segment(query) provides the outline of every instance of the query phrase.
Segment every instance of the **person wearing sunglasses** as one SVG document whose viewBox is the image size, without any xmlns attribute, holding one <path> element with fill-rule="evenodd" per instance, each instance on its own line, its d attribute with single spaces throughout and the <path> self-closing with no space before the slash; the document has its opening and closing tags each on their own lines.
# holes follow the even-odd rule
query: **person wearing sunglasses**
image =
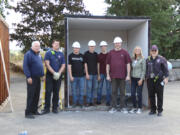
<svg viewBox="0 0 180 135">
<path fill-rule="evenodd" d="M 159 53 L 157 45 L 152 45 L 150 52 L 150 56 L 147 58 L 146 63 L 146 76 L 147 82 L 148 92 L 150 103 L 151 110 L 149 113 L 149 115 L 153 115 L 157 113 L 158 111 L 157 116 L 162 116 L 163 108 L 163 97 L 164 85 L 168 83 L 168 79 L 169 73 L 167 65 L 167 61 L 164 57 L 159 55 L 158 53 Z M 157 96 L 157 106 L 156 103 L 156 94 Z"/>
</svg>

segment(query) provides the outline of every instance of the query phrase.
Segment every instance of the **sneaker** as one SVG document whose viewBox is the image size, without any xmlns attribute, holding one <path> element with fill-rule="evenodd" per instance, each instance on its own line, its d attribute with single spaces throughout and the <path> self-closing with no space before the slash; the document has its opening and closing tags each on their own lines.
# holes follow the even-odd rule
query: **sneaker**
<svg viewBox="0 0 180 135">
<path fill-rule="evenodd" d="M 122 108 L 121 111 L 122 113 L 127 114 L 128 112 L 126 108 Z"/>
<path fill-rule="evenodd" d="M 139 109 L 135 112 L 138 114 L 141 114 L 142 113 L 142 109 L 141 108 L 137 108 Z"/>
<path fill-rule="evenodd" d="M 133 108 L 128 112 L 132 114 L 136 113 L 137 109 L 136 108 Z"/>
<path fill-rule="evenodd" d="M 118 111 L 114 108 L 111 108 L 109 111 L 109 113 L 114 113 Z"/>
</svg>

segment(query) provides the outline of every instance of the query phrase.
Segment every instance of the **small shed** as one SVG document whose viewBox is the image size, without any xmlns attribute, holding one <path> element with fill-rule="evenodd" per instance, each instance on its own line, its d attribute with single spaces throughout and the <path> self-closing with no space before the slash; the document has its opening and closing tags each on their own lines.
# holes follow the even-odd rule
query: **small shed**
<svg viewBox="0 0 180 135">
<path fill-rule="evenodd" d="M 5 21 L 1 15 L 0 17 L 0 109 L 4 107 L 7 103 L 9 99 L 9 92 L 8 94 L 9 88 L 10 79 L 9 66 L 9 30 L 8 25 Z"/>
<path fill-rule="evenodd" d="M 68 63 L 68 56 L 72 51 L 72 43 L 75 41 L 79 41 L 81 45 L 81 47 L 80 52 L 83 53 L 88 50 L 88 41 L 91 40 L 95 40 L 97 45 L 95 51 L 100 54 L 100 49 L 99 45 L 100 41 L 105 40 L 108 44 L 108 51 L 110 51 L 114 47 L 113 43 L 113 39 L 117 36 L 121 37 L 123 41 L 123 43 L 122 47 L 126 49 L 132 57 L 133 48 L 134 49 L 136 45 L 141 47 L 143 51 L 143 55 L 147 58 L 149 50 L 150 44 L 150 23 L 151 21 L 149 17 L 136 17 L 118 16 L 120 17 L 114 16 L 86 16 L 70 15 L 65 17 L 65 55 L 67 63 Z M 71 90 L 68 72 L 66 72 L 65 89 L 65 105 L 68 106 L 70 105 L 71 94 Z M 145 83 L 143 93 L 143 103 L 144 105 L 148 105 L 148 101 L 147 88 Z"/>
</svg>

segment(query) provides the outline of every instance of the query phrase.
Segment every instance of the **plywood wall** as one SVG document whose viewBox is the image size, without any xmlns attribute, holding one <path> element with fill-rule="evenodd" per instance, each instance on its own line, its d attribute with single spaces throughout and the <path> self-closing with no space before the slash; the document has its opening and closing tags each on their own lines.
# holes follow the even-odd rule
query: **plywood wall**
<svg viewBox="0 0 180 135">
<path fill-rule="evenodd" d="M 2 46 L 2 50 L 0 51 L 3 51 L 5 62 L 6 69 L 8 78 L 8 80 L 10 80 L 9 65 L 9 30 L 7 25 L 1 16 L 0 17 L 0 39 Z M 1 55 L 0 56 L 0 107 L 4 102 L 4 100 L 5 102 L 8 96 L 8 91 L 6 85 L 5 79 L 5 75 L 3 69 L 3 65 Z"/>
</svg>

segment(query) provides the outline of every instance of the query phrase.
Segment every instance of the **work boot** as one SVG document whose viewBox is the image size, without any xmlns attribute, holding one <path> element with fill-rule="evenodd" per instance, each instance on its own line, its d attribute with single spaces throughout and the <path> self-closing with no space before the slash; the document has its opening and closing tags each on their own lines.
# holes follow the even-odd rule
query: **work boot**
<svg viewBox="0 0 180 135">
<path fill-rule="evenodd" d="M 58 109 L 53 109 L 52 112 L 56 114 L 58 113 Z"/>
<path fill-rule="evenodd" d="M 40 114 L 37 110 L 34 114 L 33 112 L 33 115 L 41 115 L 41 112 Z"/>
<path fill-rule="evenodd" d="M 158 112 L 157 116 L 160 116 L 158 117 L 162 116 L 162 112 Z"/>
<path fill-rule="evenodd" d="M 156 111 L 152 111 L 152 109 L 149 113 L 149 115 L 153 115 L 156 114 Z"/>
<path fill-rule="evenodd" d="M 41 113 L 42 115 L 50 113 L 50 110 L 45 109 L 44 110 L 43 109 Z"/>
<path fill-rule="evenodd" d="M 107 101 L 106 106 L 110 106 L 110 103 L 108 102 Z"/>
<path fill-rule="evenodd" d="M 97 100 L 96 104 L 99 105 L 102 103 L 98 101 Z"/>
<path fill-rule="evenodd" d="M 31 119 L 35 119 L 35 117 L 33 115 L 29 114 L 30 115 L 25 115 L 25 118 Z"/>
</svg>

